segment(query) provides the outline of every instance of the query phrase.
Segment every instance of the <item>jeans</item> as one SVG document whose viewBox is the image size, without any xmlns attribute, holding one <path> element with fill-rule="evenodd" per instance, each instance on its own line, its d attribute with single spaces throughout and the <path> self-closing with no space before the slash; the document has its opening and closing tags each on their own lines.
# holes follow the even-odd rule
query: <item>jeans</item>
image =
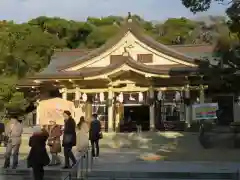
<svg viewBox="0 0 240 180">
<path fill-rule="evenodd" d="M 99 155 L 99 140 L 91 140 L 92 152 L 92 156 L 94 157 L 98 157 Z M 95 150 L 96 148 L 96 152 L 95 154 Z"/>
<path fill-rule="evenodd" d="M 137 127 L 137 132 L 139 135 L 142 131 L 142 126 L 140 125 L 135 126 Z"/>
<path fill-rule="evenodd" d="M 12 143 L 8 143 L 6 149 L 5 160 L 4 167 L 7 168 L 10 166 L 10 159 L 12 154 L 13 158 L 13 163 L 12 167 L 15 168 L 17 167 L 18 163 L 18 156 L 19 152 L 20 144 L 13 145 Z"/>
<path fill-rule="evenodd" d="M 33 174 L 34 180 L 43 180 L 44 176 L 44 171 L 43 166 L 39 165 L 35 165 L 31 168 L 33 168 Z"/>
<path fill-rule="evenodd" d="M 51 153 L 52 158 L 50 164 L 50 165 L 61 164 L 61 161 L 58 155 L 58 153 Z"/>
<path fill-rule="evenodd" d="M 75 163 L 76 165 L 76 159 L 72 151 L 72 147 L 64 147 L 64 152 L 65 162 L 65 166 L 68 167 L 70 166 L 70 164 L 69 160 L 70 158 L 74 166 Z"/>
</svg>

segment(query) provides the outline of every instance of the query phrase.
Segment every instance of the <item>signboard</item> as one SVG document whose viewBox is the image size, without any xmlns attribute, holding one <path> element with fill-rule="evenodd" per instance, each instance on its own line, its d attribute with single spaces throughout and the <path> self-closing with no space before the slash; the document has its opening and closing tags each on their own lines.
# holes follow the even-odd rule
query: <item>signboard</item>
<svg viewBox="0 0 240 180">
<path fill-rule="evenodd" d="M 63 125 L 64 124 L 64 120 L 63 115 L 64 110 L 67 110 L 71 112 L 74 117 L 73 108 L 74 110 L 74 106 L 73 102 L 69 101 L 59 98 L 51 98 L 53 99 L 44 100 L 39 102 L 39 111 L 38 109 L 39 117 L 39 124 L 43 125 L 48 124 L 49 124 L 49 121 L 54 120 L 58 123 L 57 124 Z"/>
<path fill-rule="evenodd" d="M 212 119 L 216 119 L 217 117 L 216 112 L 218 109 L 218 103 L 205 103 L 203 104 L 196 104 L 192 105 L 192 116 L 193 120 Z"/>
</svg>

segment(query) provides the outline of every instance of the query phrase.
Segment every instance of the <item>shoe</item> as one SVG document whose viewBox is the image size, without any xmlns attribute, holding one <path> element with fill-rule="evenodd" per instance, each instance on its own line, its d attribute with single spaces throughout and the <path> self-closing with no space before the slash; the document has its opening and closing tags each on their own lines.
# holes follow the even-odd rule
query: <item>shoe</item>
<svg viewBox="0 0 240 180">
<path fill-rule="evenodd" d="M 12 169 L 16 169 L 18 167 L 16 166 L 12 166 Z"/>
<path fill-rule="evenodd" d="M 8 167 L 10 166 L 4 166 L 1 168 L 6 169 L 10 168 Z"/>
<path fill-rule="evenodd" d="M 59 162 L 53 165 L 57 166 L 61 165 L 61 162 Z"/>
<path fill-rule="evenodd" d="M 61 168 L 63 169 L 70 169 L 72 167 L 68 166 L 64 166 L 64 167 Z"/>
<path fill-rule="evenodd" d="M 73 163 L 71 167 L 73 167 L 78 163 L 74 162 L 76 163 Z"/>
</svg>

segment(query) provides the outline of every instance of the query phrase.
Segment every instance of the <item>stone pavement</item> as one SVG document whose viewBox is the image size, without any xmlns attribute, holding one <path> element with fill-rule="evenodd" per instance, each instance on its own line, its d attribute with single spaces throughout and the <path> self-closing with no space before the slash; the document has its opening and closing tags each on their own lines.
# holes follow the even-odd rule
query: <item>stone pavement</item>
<svg viewBox="0 0 240 180">
<path fill-rule="evenodd" d="M 89 176 L 93 179 L 97 178 L 107 178 L 111 179 L 118 178 L 116 179 L 127 178 L 166 178 L 173 179 L 171 178 L 182 179 L 235 179 L 239 174 L 240 163 L 226 162 L 204 162 L 198 161 L 192 162 L 170 161 L 146 160 L 139 159 L 139 155 L 137 153 L 129 151 L 121 151 L 116 152 L 110 151 L 101 154 L 99 158 L 95 160 L 94 165 L 92 171 Z"/>
<path fill-rule="evenodd" d="M 214 147 L 210 149 L 205 149 L 199 144 L 198 139 L 198 133 L 180 132 L 182 133 L 174 132 L 148 132 L 138 136 L 137 134 L 133 133 L 104 134 L 104 138 L 100 142 L 101 148 L 108 150 L 121 150 L 128 149 L 141 155 L 141 158 L 145 159 L 147 154 L 155 154 L 155 158 L 158 158 L 158 160 L 173 161 L 210 161 L 229 162 L 227 161 L 236 162 L 240 162 L 240 153 L 239 149 L 233 149 L 231 139 L 225 134 L 213 137 L 212 136 Z M 24 134 L 22 140 L 22 144 L 20 148 L 20 154 L 26 154 L 29 152 L 28 141 L 30 134 Z M 3 154 L 5 152 L 5 148 L 0 147 L 0 154 Z"/>
<path fill-rule="evenodd" d="M 93 170 L 90 175 L 91 179 L 103 178 L 110 179 L 119 179 L 123 178 L 128 179 L 140 178 L 160 179 L 158 178 L 193 179 L 236 179 L 239 174 L 240 161 L 239 150 L 231 148 L 231 143 L 226 135 L 222 136 L 214 137 L 214 148 L 210 149 L 203 149 L 198 142 L 198 133 L 180 133 L 172 132 L 158 133 L 144 133 L 139 136 L 135 134 L 131 133 L 130 134 L 112 135 L 105 136 L 101 143 L 101 156 L 94 163 Z"/>
<path fill-rule="evenodd" d="M 150 154 L 151 158 L 155 155 L 154 159 L 168 161 L 206 161 L 229 162 L 240 162 L 240 153 L 239 149 L 233 149 L 231 139 L 228 137 L 232 135 L 225 134 L 212 137 L 213 148 L 209 149 L 205 149 L 199 144 L 198 139 L 198 133 L 180 132 L 182 133 L 174 132 L 147 132 L 149 133 L 144 133 L 140 136 L 133 133 L 123 134 L 112 134 L 105 135 L 103 140 L 101 140 L 100 144 L 102 148 L 117 150 L 121 150 L 121 151 L 126 149 L 136 153 L 140 156 L 141 159 L 148 159 Z"/>
<path fill-rule="evenodd" d="M 189 179 L 235 179 L 239 172 L 240 162 L 239 149 L 234 149 L 231 147 L 231 143 L 226 135 L 215 137 L 214 143 L 214 148 L 210 149 L 203 149 L 198 142 L 198 134 L 185 132 L 181 133 L 173 132 L 149 132 L 147 133 L 142 133 L 140 136 L 134 133 L 112 134 L 104 134 L 104 138 L 100 141 L 101 151 L 100 158 L 96 159 L 94 162 L 93 170 L 89 178 L 93 180 L 98 179 L 121 178 L 119 179 L 130 178 L 141 178 L 142 180 L 145 178 L 152 179 L 173 178 L 178 179 L 179 177 Z M 25 159 L 29 150 L 27 143 L 29 135 L 25 135 L 23 138 L 23 143 L 20 152 L 21 156 L 18 171 L 27 171 Z M 46 167 L 46 170 L 51 174 L 55 175 L 60 173 L 60 167 Z M 67 177 L 67 172 L 66 171 L 61 177 Z M 4 152 L 5 148 L 0 148 L 0 153 Z M 1 165 L 3 156 L 0 156 L 0 165 Z"/>
</svg>

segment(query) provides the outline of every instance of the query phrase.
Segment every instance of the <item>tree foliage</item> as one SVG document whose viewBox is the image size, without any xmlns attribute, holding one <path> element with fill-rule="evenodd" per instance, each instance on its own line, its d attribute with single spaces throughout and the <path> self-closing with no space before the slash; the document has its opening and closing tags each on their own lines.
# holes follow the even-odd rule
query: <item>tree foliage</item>
<svg viewBox="0 0 240 180">
<path fill-rule="evenodd" d="M 194 13 L 205 11 L 207 11 L 211 6 L 214 2 L 219 3 L 226 6 L 226 14 L 228 15 L 229 19 L 228 23 L 229 25 L 230 30 L 234 33 L 237 33 L 238 37 L 240 37 L 240 1 L 238 0 L 198 0 L 182 0 L 183 5 L 187 8 L 188 8 Z"/>
<path fill-rule="evenodd" d="M 221 55 L 217 67 L 213 67 L 217 69 L 219 74 L 225 69 L 230 69 L 230 76 L 228 72 L 228 74 L 225 78 L 221 78 L 221 83 L 225 86 L 231 87 L 231 90 L 239 93 L 239 89 L 240 87 L 238 82 L 238 78 L 240 69 L 240 1 L 238 0 L 186 0 L 182 0 L 183 5 L 188 8 L 194 13 L 205 11 L 209 9 L 214 2 L 220 3 L 226 6 L 226 13 L 229 19 L 227 22 L 229 30 L 229 34 L 220 32 L 220 36 L 217 41 L 215 49 L 216 53 Z M 213 77 L 216 76 L 216 73 L 209 75 Z"/>
</svg>

